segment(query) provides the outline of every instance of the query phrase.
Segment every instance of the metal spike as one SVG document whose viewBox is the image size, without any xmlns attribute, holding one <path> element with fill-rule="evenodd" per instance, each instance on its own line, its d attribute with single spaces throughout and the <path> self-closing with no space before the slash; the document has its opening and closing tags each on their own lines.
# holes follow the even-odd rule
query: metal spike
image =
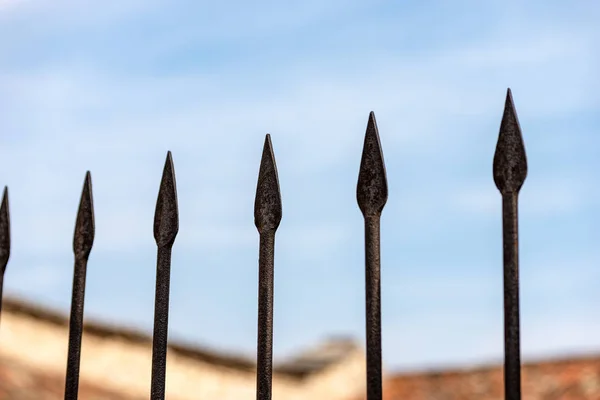
<svg viewBox="0 0 600 400">
<path fill-rule="evenodd" d="M 86 174 L 78 211 L 74 235 L 73 248 L 76 258 L 87 258 L 91 250 L 93 244 L 95 232 L 95 227 L 93 207 L 91 175 L 88 170 Z"/>
<path fill-rule="evenodd" d="M 506 400 L 521 400 L 520 325 L 519 294 L 519 268 L 518 201 L 518 195 L 527 174 L 527 163 L 522 136 L 510 89 L 508 89 L 503 117 L 493 165 L 493 175 L 495 183 L 502 195 L 503 253 L 504 318 L 504 351 L 505 355 L 504 368 L 504 391 Z"/>
<path fill-rule="evenodd" d="M 76 221 L 73 245 L 75 259 L 69 331 L 68 355 L 65 388 L 65 400 L 76 400 L 78 396 L 81 346 L 83 327 L 84 306 L 87 263 L 94 239 L 95 231 L 91 175 L 88 170 L 86 174 Z"/>
<path fill-rule="evenodd" d="M 172 245 L 178 232 L 179 227 L 178 210 L 178 206 L 174 168 L 171 151 L 168 151 L 164 167 L 155 211 L 154 224 L 154 235 L 156 242 L 159 247 Z"/>
<path fill-rule="evenodd" d="M 10 256 L 10 224 L 9 211 L 8 192 L 8 188 L 5 186 L 3 193 L 2 201 L 0 205 L 0 314 L 1 316 L 3 292 L 3 284 L 6 267 Z"/>
<path fill-rule="evenodd" d="M 508 88 L 503 116 L 501 123 L 499 136 L 493 162 L 493 170 L 494 182 L 502 194 L 514 192 L 518 192 L 523 184 L 527 175 L 527 160 L 521 130 L 513 100 L 510 88 Z"/>
<path fill-rule="evenodd" d="M 171 152 L 169 151 L 166 158 L 158 196 L 154 220 L 154 234 L 157 245 L 157 268 L 155 298 L 153 341 L 152 360 L 151 389 L 151 400 L 164 400 L 165 396 L 166 366 L 168 339 L 168 327 L 170 284 L 171 258 L 171 252 L 179 227 L 179 222 L 175 174 Z"/>
<path fill-rule="evenodd" d="M 379 135 L 374 112 L 370 113 L 365 136 L 357 188 L 357 198 L 359 207 L 364 216 L 380 214 L 387 201 L 388 191 L 386 173 Z"/>
<path fill-rule="evenodd" d="M 366 321 L 367 381 L 367 400 L 382 400 L 382 356 L 381 333 L 381 322 L 380 247 L 380 225 L 381 213 L 386 203 L 388 195 L 387 181 L 383 155 L 374 113 L 371 111 L 365 137 L 357 188 L 357 200 L 364 217 L 365 225 L 365 287 Z"/>
<path fill-rule="evenodd" d="M 256 396 L 257 400 L 270 400 L 272 395 L 272 362 L 273 328 L 274 258 L 275 235 L 282 217 L 282 206 L 276 165 L 271 142 L 270 135 L 266 134 L 259 174 L 255 202 L 255 224 L 260 234 L 259 255 L 258 323 L 257 346 L 257 391 Z"/>
<path fill-rule="evenodd" d="M 254 213 L 255 224 L 259 232 L 270 230 L 276 230 L 280 223 L 282 216 L 282 209 L 281 198 L 276 165 L 270 136 L 268 133 L 265 138 L 259 173 L 255 202 Z"/>
<path fill-rule="evenodd" d="M 5 270 L 10 256 L 10 223 L 9 210 L 8 187 L 5 187 L 3 193 L 2 201 L 0 207 L 0 275 L 4 275 Z"/>
</svg>

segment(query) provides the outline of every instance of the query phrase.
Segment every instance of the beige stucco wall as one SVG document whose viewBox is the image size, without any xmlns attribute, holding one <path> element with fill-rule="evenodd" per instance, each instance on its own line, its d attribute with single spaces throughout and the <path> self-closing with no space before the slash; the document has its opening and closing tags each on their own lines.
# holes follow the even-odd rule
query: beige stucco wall
<svg viewBox="0 0 600 400">
<path fill-rule="evenodd" d="M 84 333 L 82 344 L 81 379 L 90 382 L 101 382 L 103 386 L 135 397 L 148 398 L 151 367 L 151 345 L 96 337 Z M 183 356 L 169 351 L 167 363 L 167 397 L 174 400 L 201 399 L 240 400 L 255 399 L 255 373 L 220 367 Z M 67 327 L 54 325 L 19 314 L 3 311 L 0 329 L 0 354 L 20 361 L 28 366 L 54 372 L 60 376 L 65 374 L 68 339 Z M 273 381 L 273 398 L 277 400 L 323 399 L 334 400 L 344 400 L 362 392 L 364 385 L 364 356 L 359 350 L 340 363 L 331 366 L 321 373 L 310 376 L 302 381 L 285 376 L 275 375 Z"/>
</svg>

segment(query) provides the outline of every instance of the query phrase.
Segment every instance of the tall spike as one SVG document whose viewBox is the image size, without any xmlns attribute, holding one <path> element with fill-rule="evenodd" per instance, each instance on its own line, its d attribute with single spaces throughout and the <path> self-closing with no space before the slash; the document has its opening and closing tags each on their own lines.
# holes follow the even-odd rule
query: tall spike
<svg viewBox="0 0 600 400">
<path fill-rule="evenodd" d="M 1 316 L 3 292 L 3 284 L 6 267 L 10 256 L 10 223 L 9 212 L 8 189 L 9 188 L 5 187 L 3 193 L 2 201 L 0 205 L 0 314 Z"/>
<path fill-rule="evenodd" d="M 258 322 L 257 349 L 257 391 L 256 396 L 257 400 L 270 400 L 272 395 L 272 363 L 273 329 L 274 257 L 275 234 L 282 217 L 282 206 L 276 165 L 270 135 L 266 134 L 260 167 L 255 201 L 254 216 L 255 224 L 260 235 L 259 256 Z"/>
<path fill-rule="evenodd" d="M 171 259 L 172 248 L 179 228 L 179 221 L 175 174 L 171 152 L 169 151 L 166 158 L 157 201 L 154 220 L 154 235 L 157 245 L 157 267 L 155 301 L 151 386 L 151 400 L 165 400 L 166 362 L 168 339 L 168 326 L 170 283 Z"/>
<path fill-rule="evenodd" d="M 504 374 L 505 400 L 521 400 L 520 325 L 519 298 L 519 280 L 518 195 L 527 175 L 527 164 L 523 140 L 510 89 L 508 89 L 500 131 L 493 164 L 493 175 L 495 183 L 502 195 L 503 241 L 504 316 L 504 327 L 505 353 Z"/>
<path fill-rule="evenodd" d="M 365 277 L 366 299 L 366 338 L 367 360 L 367 400 L 382 400 L 382 356 L 381 333 L 381 322 L 380 247 L 380 221 L 382 211 L 387 201 L 388 193 L 386 171 L 376 122 L 374 113 L 371 111 L 366 131 L 362 156 L 357 187 L 357 199 L 359 207 L 363 214 L 365 222 Z"/>
<path fill-rule="evenodd" d="M 82 192 L 76 221 L 73 245 L 75 259 L 71 306 L 69 334 L 68 354 L 65 389 L 65 400 L 76 400 L 78 396 L 79 377 L 84 308 L 86 275 L 88 258 L 92 248 L 95 234 L 94 213 L 93 207 L 91 174 L 87 170 Z"/>
</svg>

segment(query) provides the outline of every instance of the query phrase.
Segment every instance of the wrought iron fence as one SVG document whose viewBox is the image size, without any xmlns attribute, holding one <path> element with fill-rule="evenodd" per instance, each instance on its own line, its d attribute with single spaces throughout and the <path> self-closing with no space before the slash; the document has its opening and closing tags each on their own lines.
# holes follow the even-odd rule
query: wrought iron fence
<svg viewBox="0 0 600 400">
<path fill-rule="evenodd" d="M 504 293 L 504 383 L 506 400 L 521 400 L 521 383 L 518 254 L 518 194 L 527 174 L 527 164 L 522 136 L 510 89 L 508 88 L 493 165 L 493 179 L 502 196 Z M 357 186 L 357 201 L 364 218 L 365 228 L 366 348 L 366 400 L 382 400 L 381 306 L 380 275 L 380 218 L 388 196 L 386 171 L 375 116 L 371 111 L 366 130 Z M 272 391 L 273 296 L 274 288 L 274 258 L 275 236 L 282 217 L 282 206 L 276 164 L 270 135 L 266 134 L 259 171 L 254 210 L 254 221 L 260 236 L 259 253 L 258 306 L 257 381 L 256 394 L 257 400 L 270 400 Z M 165 399 L 166 358 L 168 335 L 171 251 L 178 232 L 179 220 L 175 174 L 171 152 L 167 152 L 154 218 L 154 235 L 157 246 L 157 263 L 150 400 L 161 400 Z M 75 227 L 73 244 L 74 258 L 74 273 L 69 328 L 68 354 L 64 400 L 78 399 L 79 375 L 87 262 L 93 245 L 95 232 L 91 174 L 87 171 L 85 177 Z M 0 300 L 2 295 L 4 274 L 10 253 L 10 227 L 8 190 L 5 186 L 0 210 Z"/>
</svg>

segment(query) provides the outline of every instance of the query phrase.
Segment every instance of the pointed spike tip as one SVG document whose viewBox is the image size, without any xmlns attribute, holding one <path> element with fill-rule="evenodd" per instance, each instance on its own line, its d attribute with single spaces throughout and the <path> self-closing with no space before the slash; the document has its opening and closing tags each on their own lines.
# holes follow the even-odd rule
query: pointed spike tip
<svg viewBox="0 0 600 400">
<path fill-rule="evenodd" d="M 4 274 L 10 255 L 10 222 L 9 209 L 8 192 L 8 188 L 9 187 L 5 186 L 3 192 L 2 200 L 0 206 L 0 276 Z"/>
<path fill-rule="evenodd" d="M 506 98 L 504 110 L 500 128 L 499 136 L 493 162 L 493 175 L 494 181 L 498 189 L 502 194 L 517 193 L 519 192 L 526 178 L 528 169 L 525 149 L 521 130 L 513 100 L 510 88 L 508 88 Z"/>
<path fill-rule="evenodd" d="M 260 233 L 267 231 L 275 231 L 279 226 L 282 216 L 282 204 L 276 164 L 271 139 L 270 134 L 266 134 L 261 161 L 257 186 L 254 209 L 254 217 L 255 225 Z"/>
<path fill-rule="evenodd" d="M 168 246 L 172 246 L 175 240 L 179 227 L 179 223 L 178 206 L 174 166 L 171 152 L 168 150 L 165 162 L 156 205 L 154 220 L 154 236 L 158 247 Z"/>
<path fill-rule="evenodd" d="M 370 113 L 365 136 L 363 149 L 357 186 L 357 199 L 359 207 L 364 216 L 375 216 L 380 214 L 386 204 L 388 196 L 388 190 L 386 173 L 384 160 L 377 126 L 374 112 Z"/>
<path fill-rule="evenodd" d="M 76 221 L 73 245 L 73 250 L 76 258 L 83 258 L 87 259 L 93 245 L 95 230 L 93 203 L 91 174 L 88 170 L 85 176 L 84 184 L 82 192 Z"/>
</svg>

